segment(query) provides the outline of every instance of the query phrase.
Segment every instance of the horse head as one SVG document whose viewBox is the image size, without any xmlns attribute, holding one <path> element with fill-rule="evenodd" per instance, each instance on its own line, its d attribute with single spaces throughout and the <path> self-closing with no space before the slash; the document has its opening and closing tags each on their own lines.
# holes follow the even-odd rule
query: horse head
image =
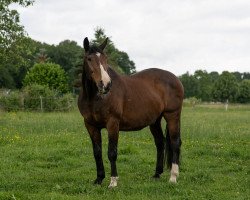
<svg viewBox="0 0 250 200">
<path fill-rule="evenodd" d="M 105 53 L 104 54 L 104 50 L 107 44 L 108 38 L 106 38 L 104 42 L 99 46 L 90 46 L 87 36 L 84 40 L 84 47 L 85 51 L 84 62 L 84 72 L 83 72 L 86 79 L 93 82 L 96 86 L 100 95 L 108 93 L 111 87 L 111 79 L 108 73 L 108 69 L 109 67 L 107 61 L 107 57 Z"/>
</svg>

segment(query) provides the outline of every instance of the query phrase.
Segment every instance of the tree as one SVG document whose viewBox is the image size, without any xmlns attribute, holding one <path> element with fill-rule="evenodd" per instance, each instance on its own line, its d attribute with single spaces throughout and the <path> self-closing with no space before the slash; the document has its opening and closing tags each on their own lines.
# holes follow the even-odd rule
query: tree
<svg viewBox="0 0 250 200">
<path fill-rule="evenodd" d="M 28 69 L 33 66 L 34 62 L 33 61 L 34 59 L 35 47 L 32 40 L 30 38 L 25 37 L 21 38 L 20 38 L 11 44 L 8 48 L 3 51 L 0 51 L 0 87 L 11 88 L 21 88 L 22 86 L 22 80 Z"/>
<path fill-rule="evenodd" d="M 249 72 L 245 72 L 244 74 L 243 72 L 243 79 L 247 79 L 250 80 L 250 73 Z"/>
<path fill-rule="evenodd" d="M 224 102 L 227 100 L 231 101 L 235 101 L 236 99 L 237 92 L 238 88 L 237 81 L 234 75 L 226 71 L 224 71 L 219 77 L 215 84 L 213 88 L 213 96 L 215 100 L 219 101 Z"/>
<path fill-rule="evenodd" d="M 8 9 L 11 3 L 16 3 L 22 6 L 26 7 L 32 4 L 34 0 L 0 0 L 0 87 L 14 88 L 19 86 L 19 82 L 20 83 L 18 74 L 20 73 L 22 74 L 24 70 L 23 70 L 29 61 L 23 59 L 23 55 L 29 55 L 29 51 L 27 47 L 28 40 L 25 37 L 24 27 L 19 24 L 19 15 L 17 11 Z"/>
<path fill-rule="evenodd" d="M 40 64 L 35 64 L 28 72 L 24 79 L 23 84 L 24 82 L 24 86 L 35 84 L 47 86 L 51 89 L 57 90 L 63 93 L 67 92 L 68 90 L 67 77 L 64 70 L 59 66 L 61 65 L 50 63 L 38 63 Z"/>
<path fill-rule="evenodd" d="M 235 77 L 238 82 L 242 81 L 243 76 L 242 73 L 238 72 L 232 72 L 232 73 Z"/>
<path fill-rule="evenodd" d="M 204 70 L 196 70 L 194 74 L 194 77 L 197 79 L 198 83 L 198 88 L 196 96 L 197 98 L 202 100 L 203 101 L 210 101 L 212 98 L 212 94 L 211 96 L 212 91 L 213 83 L 211 78 L 208 73 Z"/>
<path fill-rule="evenodd" d="M 47 55 L 53 63 L 59 64 L 65 71 L 68 75 L 69 79 L 69 85 L 72 85 L 73 80 L 74 80 L 75 71 L 78 67 L 83 61 L 83 48 L 78 45 L 75 41 L 65 40 L 56 45 L 56 46 L 53 45 L 45 47 Z"/>
<path fill-rule="evenodd" d="M 209 73 L 209 76 L 212 82 L 214 83 L 219 77 L 219 73 L 215 71 L 213 71 Z"/>
<path fill-rule="evenodd" d="M 186 73 L 181 76 L 180 75 L 180 79 L 184 87 L 184 92 L 185 98 L 196 97 L 197 97 L 199 87 L 198 89 L 198 82 L 196 78 L 192 75 L 188 74 L 190 73 L 188 72 Z"/>
<path fill-rule="evenodd" d="M 239 90 L 237 96 L 237 101 L 241 103 L 250 103 L 250 80 L 243 80 L 239 85 Z"/>
<path fill-rule="evenodd" d="M 131 60 L 130 59 L 127 53 L 119 50 L 116 48 L 112 40 L 111 41 L 110 37 L 107 45 L 105 49 L 105 51 L 108 57 L 108 60 L 112 68 L 114 68 L 116 71 L 121 72 L 127 74 L 132 74 L 136 72 L 135 63 Z M 107 37 L 104 32 L 104 29 L 103 29 L 99 27 L 95 29 L 95 39 L 91 41 L 92 43 L 93 44 L 98 45 L 102 43 L 105 39 Z"/>
<path fill-rule="evenodd" d="M 0 40 L 1 48 L 5 48 L 4 49 L 8 48 L 11 44 L 19 38 L 24 36 L 24 31 L 23 27 L 19 23 L 19 15 L 17 11 L 15 10 L 10 10 L 9 8 L 10 4 L 15 3 L 16 3 L 22 6 L 26 7 L 30 5 L 35 1 L 33 0 L 1 0 L 0 3 Z"/>
</svg>

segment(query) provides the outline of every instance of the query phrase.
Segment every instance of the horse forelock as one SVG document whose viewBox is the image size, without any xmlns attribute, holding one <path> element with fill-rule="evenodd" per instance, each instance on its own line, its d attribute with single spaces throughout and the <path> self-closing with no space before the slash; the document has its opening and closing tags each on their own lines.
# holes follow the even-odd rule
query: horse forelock
<svg viewBox="0 0 250 200">
<path fill-rule="evenodd" d="M 103 51 L 98 47 L 94 45 L 92 46 L 91 46 L 88 52 L 88 54 L 94 54 L 99 53 L 103 53 Z"/>
</svg>

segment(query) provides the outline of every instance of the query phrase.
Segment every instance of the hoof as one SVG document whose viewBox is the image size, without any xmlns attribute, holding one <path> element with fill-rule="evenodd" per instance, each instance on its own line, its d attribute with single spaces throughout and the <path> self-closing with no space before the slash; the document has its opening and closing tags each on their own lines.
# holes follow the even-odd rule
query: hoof
<svg viewBox="0 0 250 200">
<path fill-rule="evenodd" d="M 160 174 L 156 174 L 152 176 L 152 178 L 157 179 L 161 178 L 160 177 Z"/>
<path fill-rule="evenodd" d="M 103 178 L 98 178 L 100 177 L 96 178 L 96 180 L 94 182 L 95 185 L 101 185 L 102 183 Z"/>
<path fill-rule="evenodd" d="M 169 180 L 170 183 L 176 184 L 177 183 L 176 176 L 171 176 Z"/>
<path fill-rule="evenodd" d="M 118 177 L 111 177 L 110 185 L 107 187 L 111 189 L 117 187 L 117 185 Z"/>
</svg>

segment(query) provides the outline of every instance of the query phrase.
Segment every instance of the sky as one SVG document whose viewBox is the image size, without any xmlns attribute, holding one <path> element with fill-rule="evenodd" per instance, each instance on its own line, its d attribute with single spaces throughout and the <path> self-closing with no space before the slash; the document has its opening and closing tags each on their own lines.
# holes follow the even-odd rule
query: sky
<svg viewBox="0 0 250 200">
<path fill-rule="evenodd" d="M 131 60 L 135 62 L 137 71 L 148 68 L 155 67 L 167 70 L 179 75 L 187 72 L 192 73 L 199 68 L 208 72 L 215 71 L 221 72 L 226 70 L 229 71 L 250 72 L 250 0 L 35 0 L 33 6 L 25 8 L 13 6 L 19 11 L 21 23 L 30 37 L 36 40 L 52 44 L 57 44 L 66 39 L 73 40 L 82 46 L 82 42 L 85 37 L 92 39 L 94 38 L 94 31 L 96 27 L 102 27 L 118 49 L 127 52 Z"/>
</svg>

